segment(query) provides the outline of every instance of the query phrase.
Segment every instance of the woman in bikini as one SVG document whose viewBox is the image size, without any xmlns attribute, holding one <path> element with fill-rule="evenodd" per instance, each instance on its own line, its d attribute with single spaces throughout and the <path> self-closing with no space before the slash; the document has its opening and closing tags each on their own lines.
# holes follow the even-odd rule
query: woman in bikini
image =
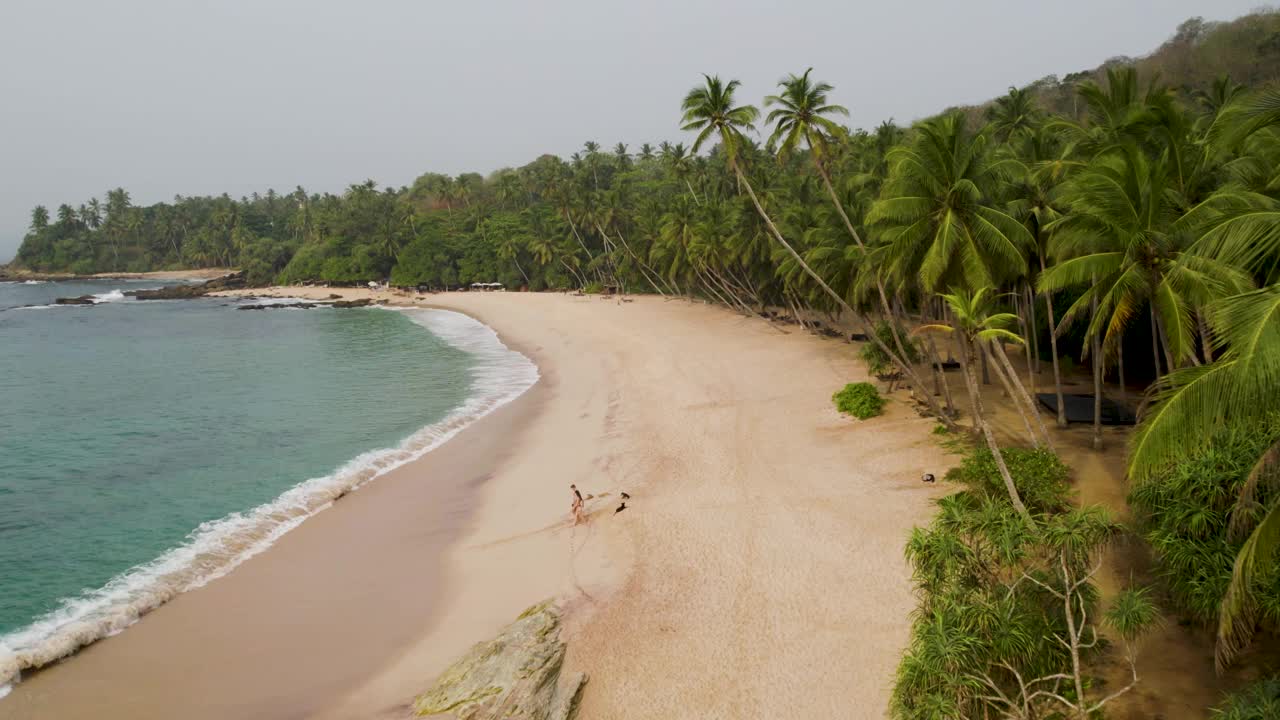
<svg viewBox="0 0 1280 720">
<path fill-rule="evenodd" d="M 583 519 L 584 500 L 582 495 L 576 487 L 576 484 L 571 484 L 571 489 L 574 495 L 572 503 L 571 510 L 574 520 L 573 525 L 575 526 L 581 523 Z"/>
</svg>

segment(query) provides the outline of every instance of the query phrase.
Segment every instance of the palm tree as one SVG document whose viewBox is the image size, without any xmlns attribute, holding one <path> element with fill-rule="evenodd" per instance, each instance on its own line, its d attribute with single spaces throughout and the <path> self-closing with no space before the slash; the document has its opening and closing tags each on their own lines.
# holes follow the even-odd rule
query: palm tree
<svg viewBox="0 0 1280 720">
<path fill-rule="evenodd" d="M 834 188 L 827 165 L 830 159 L 832 139 L 844 135 L 844 130 L 827 116 L 849 116 L 847 108 L 829 102 L 828 95 L 834 88 L 828 83 L 810 81 L 811 67 L 802 75 L 790 75 L 777 83 L 783 90 L 781 95 L 770 96 L 765 99 L 766 106 L 780 106 L 768 115 L 765 122 L 774 125 L 774 130 L 767 144 L 776 148 L 781 159 L 788 156 L 803 142 L 823 182 L 825 188 L 849 235 L 865 258 L 867 249 Z M 898 330 L 882 279 L 877 273 L 874 278 L 882 309 L 891 330 L 891 334 L 899 356 L 905 358 L 909 356 Z"/>
<path fill-rule="evenodd" d="M 759 112 L 753 105 L 734 106 L 734 92 L 740 84 L 736 79 L 724 84 L 717 76 L 705 76 L 705 85 L 693 88 L 683 101 L 683 130 L 698 132 L 692 148 L 694 154 L 711 136 L 719 137 L 721 149 L 740 186 L 746 190 L 755 209 L 776 241 L 810 278 L 840 307 L 863 325 L 869 338 L 880 345 L 880 341 L 861 314 L 856 311 L 815 272 L 786 240 L 765 210 L 743 170 L 739 155 L 740 148 L 747 142 L 744 133 L 752 131 Z M 886 346 L 882 348 L 909 379 L 918 396 L 923 396 L 934 415 L 951 427 L 951 419 L 943 413 L 932 395 L 928 393 L 912 367 Z"/>
<path fill-rule="evenodd" d="M 1033 263 L 1029 263 L 1041 273 L 1045 272 L 1049 241 L 1048 226 L 1062 217 L 1066 210 L 1066 204 L 1062 197 L 1062 187 L 1069 174 L 1079 163 L 1063 159 L 1060 138 L 1051 128 L 1040 126 L 1024 134 L 1016 149 L 1017 155 L 1027 168 L 1015 190 L 1016 198 L 1010 204 L 1010 210 L 1026 224 L 1033 240 L 1031 251 L 1035 256 Z M 1056 321 L 1052 293 L 1043 293 L 1048 321 L 1057 410 L 1057 424 L 1061 429 L 1068 426 L 1065 406 L 1056 329 Z M 1030 305 L 1034 314 L 1034 297 Z"/>
<path fill-rule="evenodd" d="M 1054 237 L 1053 253 L 1060 261 L 1040 276 L 1040 291 L 1051 292 L 1079 285 L 1088 288 L 1064 314 L 1058 332 L 1098 306 L 1088 328 L 1087 338 L 1100 337 L 1104 359 L 1114 356 L 1134 316 L 1144 304 L 1150 306 L 1154 328 L 1153 355 L 1158 370 L 1161 345 L 1168 370 L 1188 361 L 1196 364 L 1193 311 L 1215 300 L 1247 289 L 1252 283 L 1246 275 L 1227 263 L 1185 252 L 1192 238 L 1179 221 L 1165 163 L 1150 160 L 1132 144 L 1125 151 L 1096 159 L 1067 186 L 1066 197 L 1071 212 L 1048 225 Z"/>
<path fill-rule="evenodd" d="M 975 430 L 982 434 L 999 470 L 1011 503 L 1029 527 L 1033 528 L 1037 525 L 1022 500 L 990 426 L 985 417 L 975 369 L 978 349 L 992 342 L 1010 342 L 1021 343 L 1022 339 L 1006 328 L 1016 319 L 1011 313 L 993 313 L 992 291 L 984 287 L 972 293 L 963 290 L 941 296 L 951 309 L 952 325 L 934 324 L 922 326 L 919 331 L 952 333 L 958 339 L 965 361 L 963 372 L 974 418 Z"/>
<path fill-rule="evenodd" d="M 1039 125 L 1041 113 L 1035 102 L 1035 98 L 1029 90 L 1010 87 L 1006 95 L 997 99 L 986 111 L 987 118 L 991 123 L 996 138 L 1003 142 L 1008 142 L 1022 135 L 1033 132 Z"/>
<path fill-rule="evenodd" d="M 954 113 L 918 124 L 914 142 L 889 151 L 890 175 L 883 188 L 883 198 L 874 205 L 867 221 L 882 228 L 882 237 L 890 246 L 890 273 L 905 280 L 915 277 L 924 291 L 935 292 L 946 287 L 991 288 L 1024 272 L 1024 252 L 1034 245 L 1028 229 L 995 204 L 1001 185 L 1020 171 L 1020 164 L 1011 159 L 994 157 L 986 133 L 969 134 L 963 114 Z"/>
</svg>

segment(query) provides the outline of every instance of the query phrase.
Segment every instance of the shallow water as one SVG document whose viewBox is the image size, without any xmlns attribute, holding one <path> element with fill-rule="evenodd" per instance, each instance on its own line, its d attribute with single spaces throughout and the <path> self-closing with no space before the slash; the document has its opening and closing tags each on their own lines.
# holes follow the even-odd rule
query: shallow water
<svg viewBox="0 0 1280 720">
<path fill-rule="evenodd" d="M 44 664 L 104 635 L 119 631 L 164 600 L 223 574 L 341 494 L 437 445 L 486 411 L 518 395 L 537 378 L 529 361 L 503 347 L 489 329 L 461 315 L 432 311 L 393 312 L 380 309 L 238 311 L 233 300 L 133 301 L 118 291 L 156 282 L 93 281 L 72 283 L 0 284 L 0 687 L 23 668 Z M 102 301 L 94 306 L 47 307 L 54 298 L 89 294 Z"/>
</svg>

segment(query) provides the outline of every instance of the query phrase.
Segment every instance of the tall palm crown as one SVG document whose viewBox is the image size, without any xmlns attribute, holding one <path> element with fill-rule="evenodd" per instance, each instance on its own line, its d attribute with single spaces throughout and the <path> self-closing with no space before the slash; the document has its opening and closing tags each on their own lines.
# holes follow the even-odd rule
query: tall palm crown
<svg viewBox="0 0 1280 720">
<path fill-rule="evenodd" d="M 841 127 L 827 116 L 833 115 L 848 116 L 849 112 L 845 107 L 829 103 L 828 96 L 834 87 L 828 83 L 810 81 L 811 67 L 801 75 L 792 74 L 777 83 L 782 89 L 782 94 L 768 96 L 765 100 L 765 106 L 780 106 L 770 112 L 765 123 L 776 126 L 768 142 L 782 156 L 792 152 L 802 140 L 814 152 L 824 158 L 827 154 L 828 138 L 842 132 Z"/>
<path fill-rule="evenodd" d="M 1175 363 L 1194 354 L 1194 310 L 1228 294 L 1245 290 L 1251 283 L 1245 274 L 1213 259 L 1184 252 L 1190 237 L 1180 230 L 1178 210 L 1165 163 L 1150 160 L 1134 146 L 1127 151 L 1100 158 L 1070 183 L 1067 192 L 1071 212 L 1048 227 L 1054 233 L 1053 254 L 1061 260 L 1040 277 L 1040 291 L 1055 291 L 1078 285 L 1089 287 L 1062 317 L 1063 326 L 1090 313 L 1095 299 L 1098 307 L 1086 334 L 1103 338 L 1104 354 L 1112 355 L 1133 318 L 1143 305 L 1150 304 L 1160 324 L 1164 342 Z"/>
<path fill-rule="evenodd" d="M 759 109 L 750 105 L 734 106 L 734 94 L 740 83 L 737 79 L 725 83 L 717 76 L 704 75 L 705 84 L 691 90 L 682 102 L 682 130 L 699 132 L 691 149 L 695 154 L 712 135 L 718 135 L 723 149 L 731 165 L 736 166 L 739 149 L 746 140 L 743 134 L 754 129 L 754 123 L 759 117 Z"/>
<path fill-rule="evenodd" d="M 996 99 L 993 105 L 987 109 L 986 116 L 992 123 L 997 139 L 1008 140 L 1032 131 L 1040 124 L 1041 113 L 1030 90 L 1010 87 L 1006 95 Z"/>
<path fill-rule="evenodd" d="M 1016 160 L 995 157 L 985 133 L 969 134 L 963 115 L 954 113 L 920 123 L 910 144 L 894 148 L 889 154 L 890 175 L 883 188 L 882 198 L 873 207 L 867 221 L 881 228 L 881 238 L 892 247 L 889 273 L 902 279 L 916 275 L 923 288 L 932 292 L 947 287 L 979 288 L 998 285 L 1001 279 L 1020 274 L 1025 264 L 1024 250 L 1033 244 L 1027 228 L 994 204 L 999 186 L 1022 167 Z"/>
</svg>

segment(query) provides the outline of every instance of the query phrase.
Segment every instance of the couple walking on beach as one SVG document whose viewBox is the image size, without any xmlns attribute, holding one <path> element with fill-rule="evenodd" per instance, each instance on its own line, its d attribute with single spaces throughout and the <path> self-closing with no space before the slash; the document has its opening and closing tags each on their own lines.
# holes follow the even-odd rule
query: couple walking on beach
<svg viewBox="0 0 1280 720">
<path fill-rule="evenodd" d="M 570 485 L 573 496 L 571 511 L 573 518 L 573 525 L 576 526 L 582 523 L 585 518 L 584 512 L 585 500 L 594 496 L 589 495 L 585 498 L 574 483 Z M 623 500 L 619 507 L 613 513 L 616 514 L 628 508 L 625 501 L 631 498 L 628 493 L 622 491 L 621 496 Z"/>
</svg>

